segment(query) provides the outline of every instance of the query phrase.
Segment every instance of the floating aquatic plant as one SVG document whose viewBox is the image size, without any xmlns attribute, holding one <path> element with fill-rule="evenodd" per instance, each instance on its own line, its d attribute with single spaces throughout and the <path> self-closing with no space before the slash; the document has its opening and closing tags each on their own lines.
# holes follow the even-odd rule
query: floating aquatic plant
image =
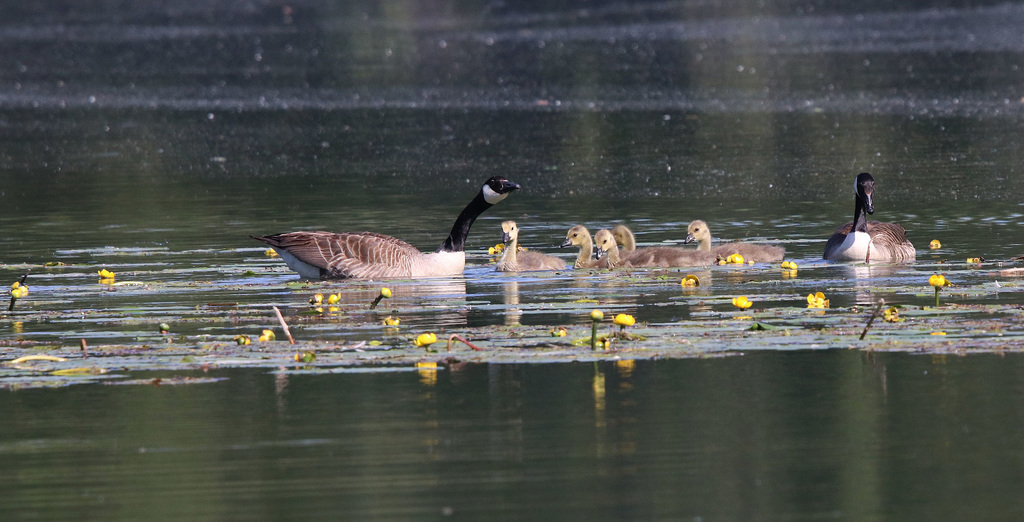
<svg viewBox="0 0 1024 522">
<path fill-rule="evenodd" d="M 937 239 L 933 239 L 929 244 L 929 248 L 935 250 L 933 249 L 938 249 L 942 247 L 942 246 L 941 242 Z"/>
<path fill-rule="evenodd" d="M 972 257 L 966 259 L 966 262 L 972 264 L 979 264 L 983 262 L 985 258 L 979 257 Z"/>
<path fill-rule="evenodd" d="M 681 281 L 681 286 L 686 287 L 693 287 L 700 286 L 701 283 L 699 278 L 696 276 L 691 274 L 685 276 Z"/>
<path fill-rule="evenodd" d="M 824 293 L 820 291 L 812 294 L 808 294 L 807 299 L 807 308 L 812 309 L 824 309 L 830 307 L 830 300 L 826 298 Z"/>
<path fill-rule="evenodd" d="M 273 330 L 268 329 L 264 329 L 258 339 L 261 342 L 265 342 L 272 341 L 276 340 L 276 336 Z"/>
<path fill-rule="evenodd" d="M 732 299 L 732 304 L 738 308 L 742 310 L 747 309 L 751 307 L 753 303 L 745 296 L 740 296 Z"/>
<path fill-rule="evenodd" d="M 316 360 L 316 354 L 311 351 L 303 351 L 305 352 L 296 353 L 293 357 L 296 362 L 310 363 Z"/>
<path fill-rule="evenodd" d="M 886 309 L 883 313 L 883 317 L 884 321 L 892 323 L 900 322 L 905 320 L 899 316 L 899 311 L 897 307 L 893 306 Z"/>
<path fill-rule="evenodd" d="M 340 302 L 341 298 L 340 293 L 336 294 L 330 294 L 327 299 L 327 303 L 330 304 L 336 304 Z"/>
<path fill-rule="evenodd" d="M 745 264 L 745 260 L 742 255 L 735 253 L 725 258 L 719 258 L 719 265 L 730 264 Z"/>
<path fill-rule="evenodd" d="M 396 326 L 400 325 L 401 320 L 397 317 L 389 316 L 383 319 L 382 324 L 386 326 Z"/>
<path fill-rule="evenodd" d="M 625 332 L 625 327 L 635 325 L 635 319 L 632 315 L 624 314 L 617 314 L 613 319 L 613 323 L 620 326 L 620 331 Z"/>
<path fill-rule="evenodd" d="M 318 306 L 323 303 L 324 297 L 322 293 L 316 293 L 310 298 L 309 303 L 314 306 Z"/>
<path fill-rule="evenodd" d="M 592 327 L 591 346 L 592 350 L 597 350 L 597 335 L 598 323 L 603 320 L 604 316 L 603 312 L 595 309 L 590 312 L 590 317 L 592 321 Z"/>
<path fill-rule="evenodd" d="M 436 334 L 432 333 L 425 333 L 420 335 L 414 340 L 414 344 L 418 347 L 426 348 L 433 344 L 437 342 L 437 338 Z"/>
<path fill-rule="evenodd" d="M 239 345 L 251 345 L 251 340 L 249 336 L 244 334 L 239 334 L 241 335 L 237 335 L 232 339 Z"/>
<path fill-rule="evenodd" d="M 789 261 L 785 261 L 781 263 L 781 268 L 785 270 L 794 270 L 792 271 L 798 270 L 798 266 L 795 262 Z"/>
<path fill-rule="evenodd" d="M 550 333 L 552 337 L 566 337 L 567 335 L 567 329 L 564 327 L 557 327 L 559 328 L 551 329 Z"/>
<path fill-rule="evenodd" d="M 936 307 L 940 306 L 939 293 L 942 287 L 946 286 L 950 286 L 952 283 L 945 278 L 944 275 L 938 274 L 933 274 L 929 279 L 929 284 L 935 288 L 935 305 Z"/>
<path fill-rule="evenodd" d="M 104 284 L 113 284 L 116 276 L 116 274 L 106 269 L 103 269 L 97 272 L 100 278 L 99 283 Z"/>
<path fill-rule="evenodd" d="M 264 254 L 269 257 L 278 257 L 278 253 L 273 249 L 268 249 L 264 251 Z"/>
<path fill-rule="evenodd" d="M 385 298 L 391 298 L 392 294 L 390 289 L 386 287 L 382 287 L 378 295 L 375 299 L 371 304 L 369 309 L 375 309 L 381 300 Z"/>
<path fill-rule="evenodd" d="M 14 282 L 11 287 L 10 293 L 13 299 L 18 299 L 23 298 L 27 296 L 29 292 L 29 287 L 18 282 Z"/>
</svg>

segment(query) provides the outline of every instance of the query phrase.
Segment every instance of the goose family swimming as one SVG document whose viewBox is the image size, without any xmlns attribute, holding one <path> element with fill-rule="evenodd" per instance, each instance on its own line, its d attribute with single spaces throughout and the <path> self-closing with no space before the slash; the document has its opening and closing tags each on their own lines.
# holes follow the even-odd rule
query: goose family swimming
<svg viewBox="0 0 1024 522">
<path fill-rule="evenodd" d="M 894 223 L 867 221 L 867 215 L 873 213 L 874 178 L 868 173 L 861 173 L 855 179 L 854 187 L 855 195 L 855 208 L 853 221 L 839 227 L 826 243 L 823 259 L 834 261 L 879 262 L 902 263 L 916 261 L 916 252 L 914 247 L 906 237 L 904 227 Z"/>
<path fill-rule="evenodd" d="M 593 238 L 597 249 L 597 258 L 601 259 L 607 256 L 608 268 L 627 267 L 659 267 L 663 268 L 680 267 L 705 266 L 713 264 L 716 257 L 711 253 L 688 249 L 668 247 L 654 247 L 638 248 L 631 252 L 620 252 L 613 234 L 607 228 L 597 232 Z"/>
<path fill-rule="evenodd" d="M 567 233 L 566 238 L 560 246 L 563 248 L 567 248 L 571 246 L 579 246 L 579 252 L 573 267 L 577 269 L 586 268 L 608 268 L 608 262 L 607 258 L 598 260 L 593 258 L 593 240 L 591 235 L 587 228 L 581 225 L 576 225 L 569 229 Z"/>
<path fill-rule="evenodd" d="M 252 237 L 267 244 L 276 251 L 291 269 L 299 273 L 303 278 L 314 279 L 430 277 L 462 274 L 465 266 L 465 242 L 473 223 L 483 212 L 504 199 L 521 186 L 501 176 L 493 176 L 485 182 L 475 196 L 457 217 L 447 238 L 435 252 L 426 253 L 407 243 L 394 237 L 372 232 L 336 233 L 321 231 L 283 233 L 257 237 Z"/>
<path fill-rule="evenodd" d="M 709 252 L 717 257 L 726 258 L 734 254 L 739 254 L 747 261 L 758 263 L 766 263 L 782 261 L 785 255 L 785 249 L 779 246 L 758 244 L 742 242 L 731 242 L 713 246 L 712 239 L 707 223 L 702 220 L 694 220 L 688 226 L 688 233 L 683 244 L 698 241 L 698 251 Z"/>
<path fill-rule="evenodd" d="M 557 257 L 530 250 L 518 252 L 518 237 L 519 229 L 514 221 L 506 221 L 501 224 L 504 247 L 503 254 L 496 266 L 496 271 L 526 271 L 549 270 L 562 270 L 566 268 L 565 262 Z"/>
</svg>

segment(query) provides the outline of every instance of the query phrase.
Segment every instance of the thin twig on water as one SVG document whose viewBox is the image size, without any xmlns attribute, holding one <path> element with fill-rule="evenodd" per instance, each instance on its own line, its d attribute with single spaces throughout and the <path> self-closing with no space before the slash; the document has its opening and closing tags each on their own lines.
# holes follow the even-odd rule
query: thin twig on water
<svg viewBox="0 0 1024 522">
<path fill-rule="evenodd" d="M 284 318 L 277 306 L 272 306 L 282 327 L 284 332 L 289 340 L 290 344 L 295 344 L 295 340 L 291 334 L 289 328 Z"/>
<path fill-rule="evenodd" d="M 859 340 L 863 340 L 868 330 L 871 326 L 874 320 L 879 314 L 879 313 L 885 304 L 884 299 L 880 299 L 859 338 Z"/>
<path fill-rule="evenodd" d="M 482 349 L 478 347 L 471 343 L 463 337 L 457 334 L 451 334 L 448 341 L 447 349 L 450 353 L 452 341 L 457 340 L 465 344 L 475 351 L 482 351 Z"/>
</svg>

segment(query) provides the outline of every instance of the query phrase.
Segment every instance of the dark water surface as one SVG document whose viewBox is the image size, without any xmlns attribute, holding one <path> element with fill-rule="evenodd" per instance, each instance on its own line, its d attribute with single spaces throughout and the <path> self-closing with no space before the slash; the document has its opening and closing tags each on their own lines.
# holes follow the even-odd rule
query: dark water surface
<svg viewBox="0 0 1024 522">
<path fill-rule="evenodd" d="M 464 3 L 460 2 L 211 2 L 105 6 L 70 2 L 12 5 L 0 26 L 0 276 L 6 286 L 30 269 L 31 296 L 0 317 L 0 359 L 45 352 L 103 365 L 110 373 L 78 381 L 43 369 L 0 367 L 0 411 L 0 470 L 7 479 L 0 519 L 47 519 L 510 518 L 523 519 L 1018 519 L 1022 517 L 1021 361 L 1024 288 L 1011 257 L 1024 254 L 1024 89 L 1024 4 L 1007 2 L 850 2 Z M 501 174 L 524 186 L 474 225 L 465 276 L 424 281 L 344 282 L 304 285 L 248 235 L 303 229 L 382 231 L 432 251 L 484 179 Z M 679 244 L 691 219 L 708 220 L 715 238 L 779 242 L 802 268 L 794 278 L 769 265 L 688 270 L 509 275 L 494 273 L 486 249 L 499 241 L 501 220 L 517 219 L 525 246 L 572 259 L 576 254 L 555 248 L 575 223 L 595 230 L 625 221 L 642 245 Z M 902 223 L 918 250 L 918 262 L 898 267 L 856 267 L 820 262 L 825 239 L 853 214 L 852 179 L 863 170 L 877 177 L 876 219 Z M 466 333 L 495 353 L 513 353 L 514 364 L 445 362 L 439 371 L 416 372 L 408 361 L 364 367 L 336 361 L 324 346 L 408 348 L 411 337 L 432 330 Z M 634 314 L 646 342 L 623 342 L 619 362 L 522 365 L 523 350 L 561 349 L 560 360 L 591 357 L 589 350 L 550 340 L 547 330 L 566 325 L 571 338 L 589 334 L 589 309 Z M 224 349 L 234 336 L 277 326 L 270 307 L 280 307 L 300 341 L 322 343 L 317 364 L 295 367 L 286 348 Z M 876 324 L 864 345 L 855 340 L 879 297 L 902 307 L 906 323 Z M 341 310 L 312 312 L 306 301 L 316 292 L 342 294 Z M 955 282 L 936 309 L 927 278 L 943 272 Z M 383 283 L 396 293 L 379 313 L 364 309 Z M 832 300 L 829 311 L 807 311 L 805 295 L 820 290 Z M 749 321 L 729 304 L 739 294 L 756 302 Z M 679 360 L 627 361 L 642 347 Z M 389 313 L 401 314 L 401 327 L 383 330 L 379 321 Z M 772 335 L 747 332 L 752 320 L 779 328 Z M 98 284 L 96 271 L 117 271 L 117 286 Z M 690 272 L 706 283 L 693 291 L 678 284 Z M 93 357 L 74 352 L 84 339 Z"/>
<path fill-rule="evenodd" d="M 606 519 L 1016 519 L 1024 514 L 1019 494 L 1023 481 L 1021 356 L 955 358 L 841 351 L 764 353 L 723 359 L 575 365 L 463 365 L 429 378 L 411 372 L 289 375 L 247 370 L 218 371 L 207 375 L 227 380 L 181 387 L 98 386 L 18 392 L 0 402 L 5 428 L 0 436 L 0 470 L 8 479 L 1 511 L 5 519 L 310 519 L 337 516 L 364 519 Z"/>
</svg>

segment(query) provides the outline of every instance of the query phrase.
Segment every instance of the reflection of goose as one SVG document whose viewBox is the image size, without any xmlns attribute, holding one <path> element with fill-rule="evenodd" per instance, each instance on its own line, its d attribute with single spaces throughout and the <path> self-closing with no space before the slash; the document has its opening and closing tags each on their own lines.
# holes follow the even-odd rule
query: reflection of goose
<svg viewBox="0 0 1024 522">
<path fill-rule="evenodd" d="M 664 268 L 677 267 L 704 266 L 712 264 L 716 257 L 711 253 L 689 249 L 666 247 L 657 247 L 639 248 L 631 252 L 620 253 L 613 234 L 605 229 L 597 232 L 594 237 L 598 260 L 606 256 L 609 268 L 624 267 L 660 267 Z"/>
<path fill-rule="evenodd" d="M 465 266 L 464 245 L 472 224 L 480 214 L 506 197 L 514 190 L 519 189 L 519 185 L 498 175 L 487 180 L 475 197 L 463 210 L 456 220 L 448 237 L 435 253 L 423 253 L 412 245 L 393 237 L 371 232 L 337 233 L 317 231 L 276 234 L 253 238 L 269 244 L 290 267 L 305 278 L 314 279 L 429 277 L 461 274 Z"/>
<path fill-rule="evenodd" d="M 562 249 L 572 246 L 578 246 L 580 250 L 573 268 L 607 268 L 607 259 L 597 260 L 593 259 L 593 240 L 587 228 L 581 225 L 576 225 L 569 230 L 564 241 L 561 245 Z"/>
<path fill-rule="evenodd" d="M 622 251 L 634 251 L 636 247 L 635 237 L 632 231 L 624 225 L 616 225 L 611 230 L 614 238 Z"/>
<path fill-rule="evenodd" d="M 874 221 L 868 222 L 866 216 L 873 213 L 873 177 L 867 173 L 861 173 L 855 179 L 855 205 L 854 220 L 838 228 L 826 244 L 823 259 L 836 261 L 881 262 L 913 262 L 916 258 L 915 249 L 906 237 L 904 228 L 898 224 Z"/>
<path fill-rule="evenodd" d="M 733 242 L 712 246 L 712 236 L 706 223 L 700 219 L 689 223 L 688 230 L 684 243 L 698 242 L 698 251 L 710 252 L 719 257 L 726 258 L 734 254 L 739 254 L 747 261 L 751 261 L 756 263 L 775 262 L 783 260 L 785 253 L 785 249 L 779 246 L 740 242 Z"/>
<path fill-rule="evenodd" d="M 561 270 L 566 268 L 565 262 L 556 257 L 533 251 L 526 251 L 518 252 L 518 236 L 519 230 L 515 221 L 506 221 L 501 224 L 503 234 L 504 252 L 496 267 L 496 271 L 521 271 L 544 270 Z"/>
</svg>

